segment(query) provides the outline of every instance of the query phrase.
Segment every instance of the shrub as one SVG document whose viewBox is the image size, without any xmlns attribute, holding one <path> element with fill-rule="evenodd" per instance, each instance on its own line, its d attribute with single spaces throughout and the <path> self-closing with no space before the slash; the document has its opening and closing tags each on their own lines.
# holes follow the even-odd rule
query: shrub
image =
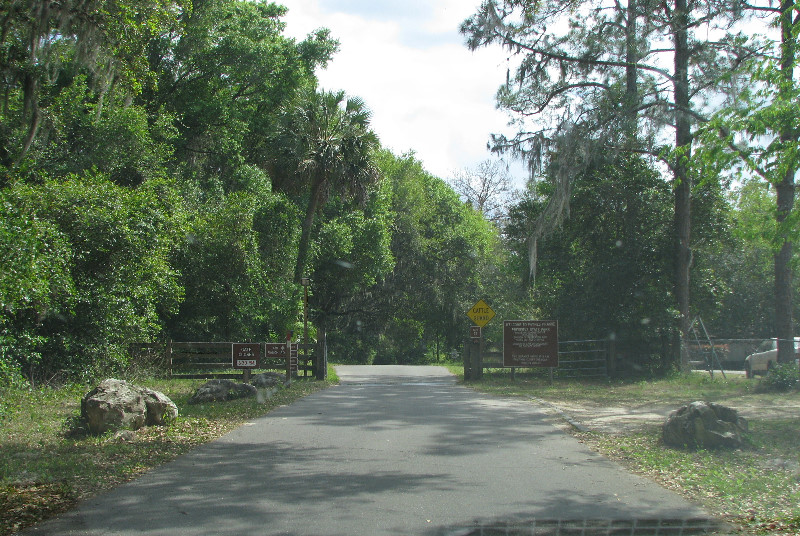
<svg viewBox="0 0 800 536">
<path fill-rule="evenodd" d="M 793 388 L 797 388 L 800 380 L 800 371 L 797 364 L 793 363 L 783 363 L 773 366 L 765 377 L 761 381 L 760 386 L 766 391 L 787 391 Z"/>
<path fill-rule="evenodd" d="M 33 382 L 49 381 L 57 375 L 83 380 L 126 365 L 128 343 L 149 340 L 162 332 L 162 316 L 176 309 L 182 294 L 176 271 L 168 262 L 170 252 L 181 235 L 178 204 L 168 184 L 153 181 L 134 189 L 117 186 L 100 174 L 88 173 L 83 177 L 74 176 L 62 181 L 46 181 L 40 185 L 16 185 L 4 192 L 4 214 L 19 215 L 7 232 L 0 232 L 0 243 L 16 260 L 16 270 L 6 279 L 0 278 L 0 298 L 4 307 L 0 319 L 0 355 L 4 368 L 18 369 Z"/>
</svg>

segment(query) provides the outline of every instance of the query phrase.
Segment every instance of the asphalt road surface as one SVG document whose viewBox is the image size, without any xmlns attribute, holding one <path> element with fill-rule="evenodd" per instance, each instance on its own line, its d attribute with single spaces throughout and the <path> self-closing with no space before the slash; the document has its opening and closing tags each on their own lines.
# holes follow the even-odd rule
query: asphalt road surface
<svg viewBox="0 0 800 536">
<path fill-rule="evenodd" d="M 591 535 L 681 535 L 717 533 L 718 524 L 702 510 L 652 482 L 624 471 L 620 466 L 596 454 L 553 425 L 542 409 L 531 403 L 485 396 L 458 385 L 445 369 L 433 367 L 337 366 L 341 384 L 285 406 L 128 484 L 83 503 L 78 509 L 24 532 L 51 535 L 315 535 L 319 536 L 388 535 L 459 536 L 484 534 Z"/>
</svg>

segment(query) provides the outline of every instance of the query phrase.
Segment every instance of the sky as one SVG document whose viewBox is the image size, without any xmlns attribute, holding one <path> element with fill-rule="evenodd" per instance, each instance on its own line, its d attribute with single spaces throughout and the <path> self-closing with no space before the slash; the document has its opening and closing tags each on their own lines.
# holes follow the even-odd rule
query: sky
<svg viewBox="0 0 800 536">
<path fill-rule="evenodd" d="M 465 38 L 458 31 L 460 24 L 477 10 L 481 0 L 276 0 L 289 9 L 285 34 L 301 40 L 316 28 L 326 27 L 340 43 L 340 49 L 327 68 L 318 72 L 321 89 L 344 90 L 348 95 L 361 97 L 372 112 L 372 126 L 384 146 L 398 155 L 413 151 L 428 172 L 447 180 L 460 170 L 473 170 L 483 161 L 497 158 L 487 150 L 490 133 L 512 133 L 506 113 L 496 109 L 494 95 L 506 76 L 507 58 L 499 47 L 487 48 L 472 52 L 464 45 Z M 525 183 L 522 165 L 512 163 L 511 172 L 514 182 Z"/>
</svg>

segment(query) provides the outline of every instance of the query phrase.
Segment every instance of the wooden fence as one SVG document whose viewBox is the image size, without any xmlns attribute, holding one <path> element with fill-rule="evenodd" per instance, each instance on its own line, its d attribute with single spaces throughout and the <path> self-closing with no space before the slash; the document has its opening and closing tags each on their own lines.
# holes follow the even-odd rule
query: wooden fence
<svg viewBox="0 0 800 536">
<path fill-rule="evenodd" d="M 171 341 L 166 344 L 165 355 L 165 363 L 168 376 L 182 378 L 212 378 L 247 379 L 252 369 L 234 369 L 232 362 L 232 342 L 177 342 Z M 287 354 L 280 357 L 266 357 L 266 343 L 260 343 L 261 349 L 261 358 L 258 370 L 277 370 L 285 372 L 287 381 L 291 378 L 293 372 L 291 356 Z"/>
<path fill-rule="evenodd" d="M 129 345 L 128 350 L 132 363 L 143 368 L 162 371 L 167 377 L 184 378 L 201 378 L 242 379 L 245 375 L 244 369 L 234 369 L 232 363 L 232 342 L 186 342 L 170 341 L 155 343 L 133 343 Z M 261 362 L 257 371 L 268 370 L 288 371 L 290 376 L 317 376 L 318 370 L 313 353 L 300 353 L 298 344 L 293 342 L 290 356 L 271 357 L 266 353 L 267 346 L 275 347 L 284 344 L 274 343 L 258 343 L 261 347 Z"/>
</svg>

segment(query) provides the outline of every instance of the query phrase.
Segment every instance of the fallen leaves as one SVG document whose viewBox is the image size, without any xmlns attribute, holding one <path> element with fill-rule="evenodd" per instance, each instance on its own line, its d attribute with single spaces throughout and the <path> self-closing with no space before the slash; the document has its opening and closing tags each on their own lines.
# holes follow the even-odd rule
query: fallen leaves
<svg viewBox="0 0 800 536">
<path fill-rule="evenodd" d="M 13 485 L 5 485 L 0 488 L 0 531 L 4 534 L 11 533 L 68 510 L 74 506 L 78 499 L 78 495 L 68 483 L 57 482 L 59 483 L 36 483 Z"/>
</svg>

